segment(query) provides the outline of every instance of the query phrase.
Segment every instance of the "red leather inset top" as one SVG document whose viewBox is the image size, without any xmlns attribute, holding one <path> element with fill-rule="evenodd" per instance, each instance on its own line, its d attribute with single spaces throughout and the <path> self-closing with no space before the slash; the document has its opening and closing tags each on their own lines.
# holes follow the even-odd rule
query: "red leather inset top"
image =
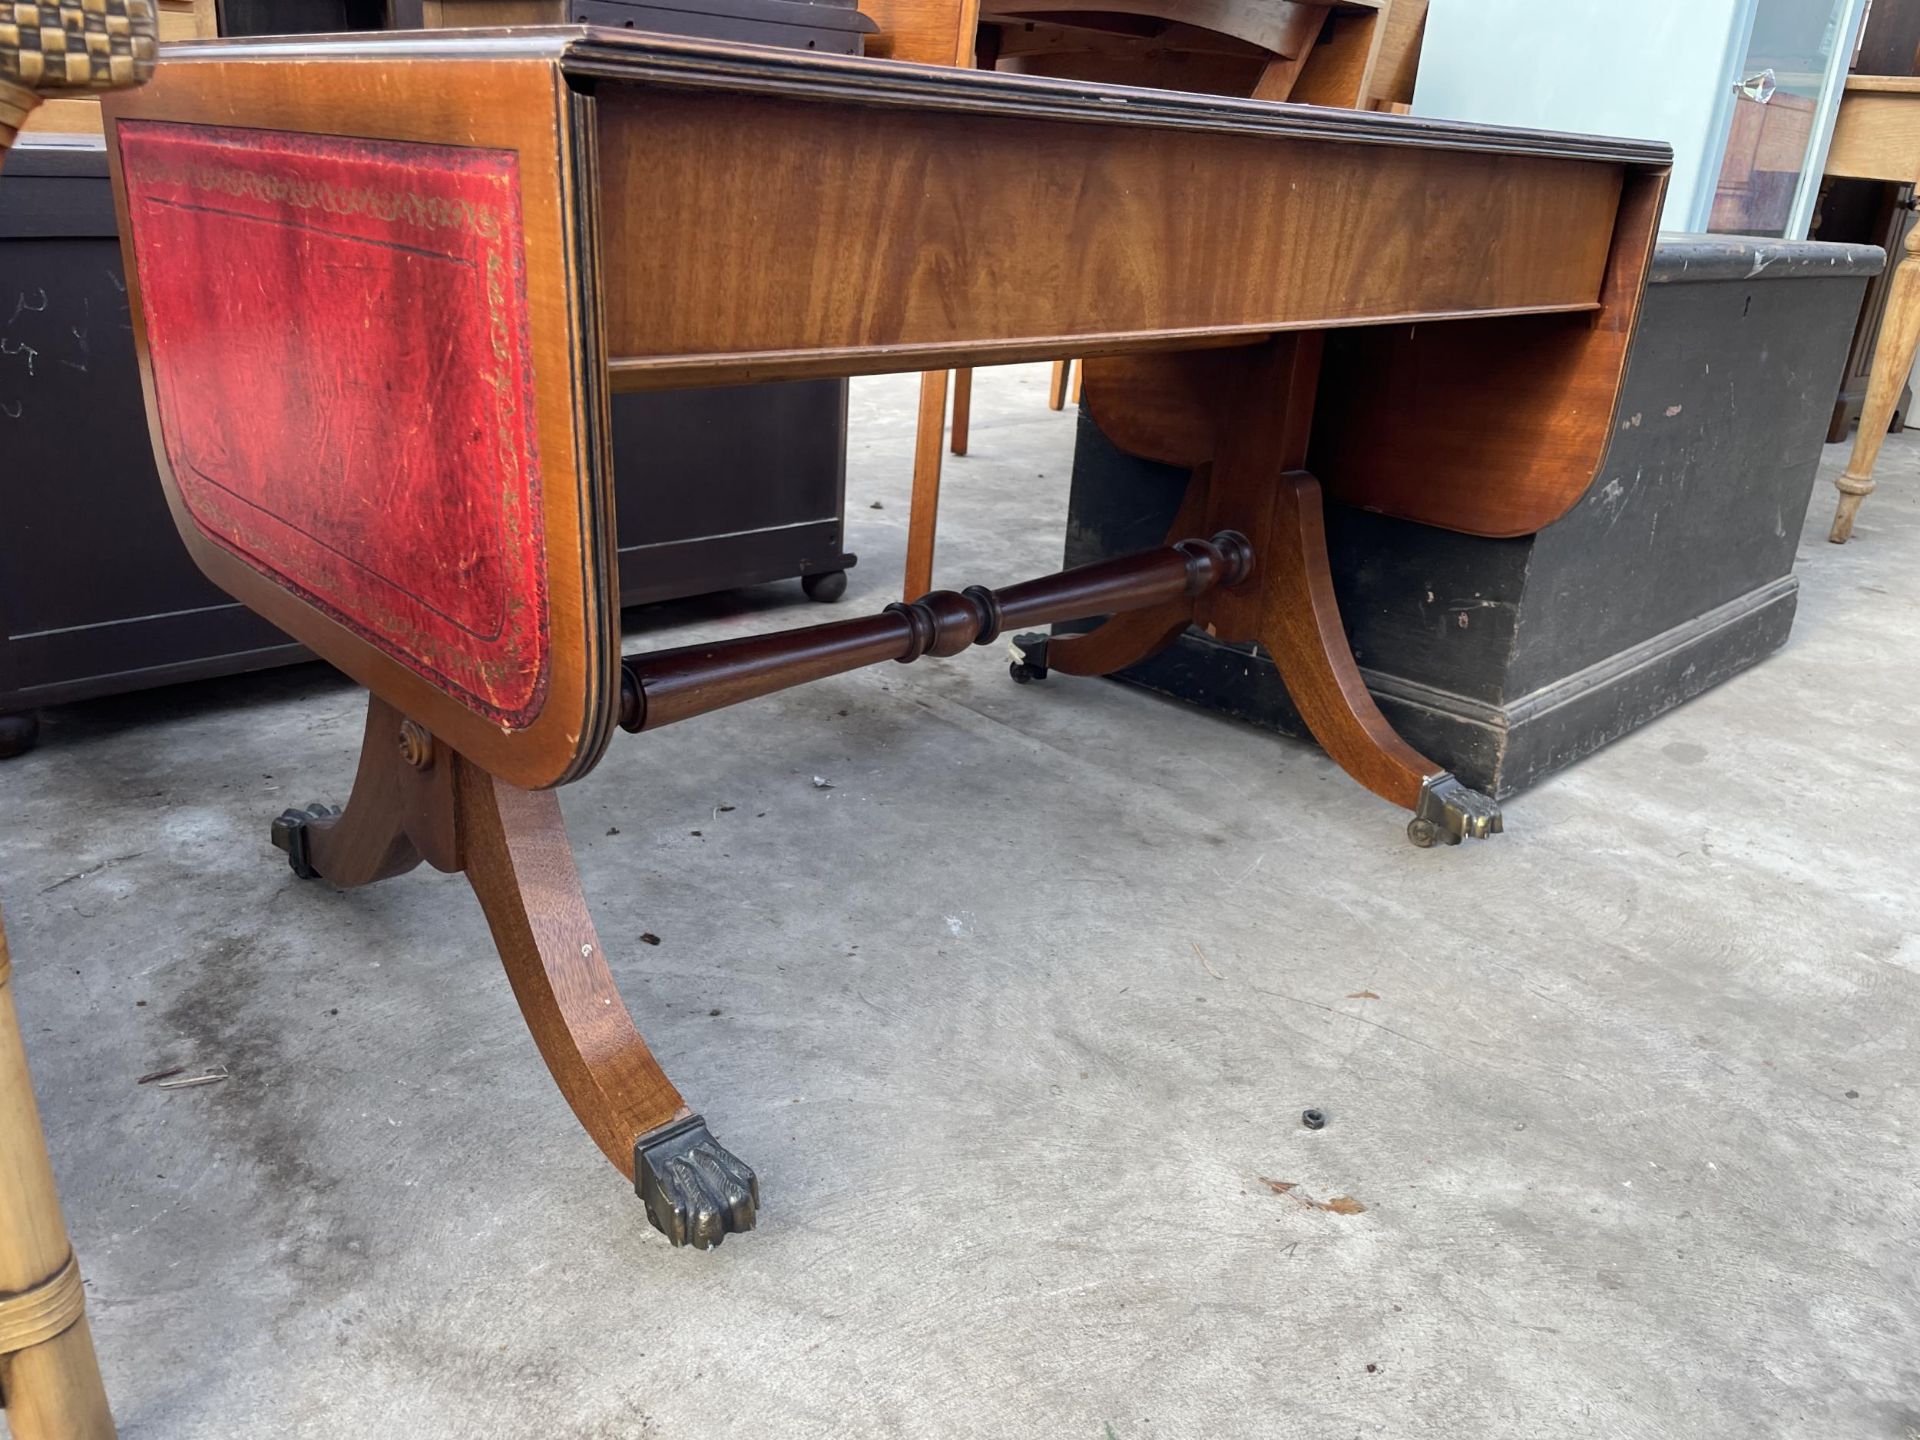
<svg viewBox="0 0 1920 1440">
<path fill-rule="evenodd" d="M 203 534 L 494 722 L 518 728 L 540 712 L 549 666 L 548 602 L 517 169 L 513 152 L 128 120 L 117 127 L 139 284 L 165 450 L 184 503 Z"/>
</svg>

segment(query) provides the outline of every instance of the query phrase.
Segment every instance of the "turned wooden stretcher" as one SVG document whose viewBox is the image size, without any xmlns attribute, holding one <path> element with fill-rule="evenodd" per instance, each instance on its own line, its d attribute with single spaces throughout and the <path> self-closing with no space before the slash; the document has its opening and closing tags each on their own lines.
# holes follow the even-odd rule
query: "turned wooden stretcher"
<svg viewBox="0 0 1920 1440">
<path fill-rule="evenodd" d="M 585 775 L 619 729 L 639 732 L 862 665 L 957 653 L 1025 625 L 1113 616 L 1089 635 L 1051 642 L 1049 668 L 1096 675 L 1136 661 L 1192 624 L 1271 648 L 1326 748 L 1362 783 L 1411 812 L 1428 841 L 1496 830 L 1499 812 L 1398 740 L 1372 706 L 1347 650 L 1324 567 L 1320 494 L 1487 533 L 1527 533 L 1573 504 L 1603 458 L 1669 162 L 1665 147 L 567 29 L 220 43 L 173 49 L 155 84 L 106 108 L 139 351 L 161 472 L 182 536 L 208 575 L 372 690 L 364 747 L 348 807 L 287 813 L 274 831 L 298 873 L 356 886 L 426 863 L 469 876 L 541 1052 L 581 1121 L 674 1242 L 707 1246 L 754 1223 L 758 1183 L 685 1105 L 628 1019 L 590 923 L 552 788 Z M 926 369 L 1071 354 L 1088 356 L 1087 401 L 1121 443 L 1194 468 L 1194 483 L 1164 549 L 997 589 L 943 590 L 863 619 L 628 658 L 620 656 L 605 421 L 608 390 Z"/>
</svg>

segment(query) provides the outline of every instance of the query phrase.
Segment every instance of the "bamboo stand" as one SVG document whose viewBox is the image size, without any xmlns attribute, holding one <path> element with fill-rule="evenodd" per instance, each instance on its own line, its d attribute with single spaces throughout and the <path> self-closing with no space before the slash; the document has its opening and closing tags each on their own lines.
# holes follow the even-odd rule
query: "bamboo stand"
<svg viewBox="0 0 1920 1440">
<path fill-rule="evenodd" d="M 4 929 L 0 924 L 0 1394 L 12 1440 L 110 1440 L 116 1434 L 85 1314 L 80 1273 L 67 1236 L 10 987 L 11 965 Z M 19 0 L 6 7 L 6 24 L 0 26 L 0 164 L 43 93 L 87 93 L 139 84 L 151 73 L 158 39 L 153 0 Z"/>
<path fill-rule="evenodd" d="M 67 1236 L 30 1079 L 10 984 L 10 964 L 4 930 L 0 927 L 0 1390 L 13 1440 L 111 1440 L 115 1432 L 84 1309 L 80 1275 Z"/>
</svg>

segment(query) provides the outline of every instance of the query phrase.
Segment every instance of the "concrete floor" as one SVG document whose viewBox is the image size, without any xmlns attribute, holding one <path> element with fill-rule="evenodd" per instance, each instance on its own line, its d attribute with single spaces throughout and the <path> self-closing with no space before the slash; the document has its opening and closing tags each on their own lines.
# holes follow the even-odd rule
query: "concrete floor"
<svg viewBox="0 0 1920 1440">
<path fill-rule="evenodd" d="M 33 1061 L 121 1433 L 141 1437 L 1163 1437 L 1920 1437 L 1920 910 L 1912 859 L 1920 798 L 1920 436 L 1892 440 L 1854 545 L 1823 543 L 1833 492 L 1821 484 L 1803 547 L 1801 620 L 1785 653 L 1510 804 L 1505 837 L 1452 851 L 1413 850 L 1396 816 L 1307 748 L 1105 682 L 1012 686 L 999 651 L 871 670 L 616 745 L 565 808 L 619 983 L 670 1074 L 763 1181 L 762 1227 L 710 1254 L 670 1250 L 573 1120 L 538 1062 L 464 883 L 426 872 L 349 895 L 293 880 L 265 833 L 284 804 L 344 796 L 359 738 L 360 695 L 317 667 L 55 711 L 38 752 L 0 766 L 0 884 Z M 1004 582 L 1056 566 L 1073 422 L 1043 408 L 1043 370 L 982 373 L 971 458 L 950 465 L 942 580 Z M 849 487 L 854 583 L 840 614 L 867 613 L 898 594 L 914 382 L 857 385 Z M 823 619 L 780 586 L 645 620 L 648 636 L 730 633 Z M 229 1067 L 225 1084 L 164 1094 L 133 1080 L 167 1064 Z"/>
</svg>

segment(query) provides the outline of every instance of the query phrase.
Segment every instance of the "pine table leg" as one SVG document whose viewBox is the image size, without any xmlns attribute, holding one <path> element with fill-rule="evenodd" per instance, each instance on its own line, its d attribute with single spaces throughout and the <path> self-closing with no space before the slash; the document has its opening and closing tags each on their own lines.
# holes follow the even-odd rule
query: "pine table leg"
<svg viewBox="0 0 1920 1440">
<path fill-rule="evenodd" d="M 1834 482 L 1841 495 L 1829 536 L 1831 543 L 1843 544 L 1852 536 L 1856 516 L 1865 497 L 1876 488 L 1872 472 L 1920 344 L 1920 230 L 1919 226 L 1906 237 L 1905 254 L 1893 276 L 1854 447 L 1843 475 Z"/>
</svg>

